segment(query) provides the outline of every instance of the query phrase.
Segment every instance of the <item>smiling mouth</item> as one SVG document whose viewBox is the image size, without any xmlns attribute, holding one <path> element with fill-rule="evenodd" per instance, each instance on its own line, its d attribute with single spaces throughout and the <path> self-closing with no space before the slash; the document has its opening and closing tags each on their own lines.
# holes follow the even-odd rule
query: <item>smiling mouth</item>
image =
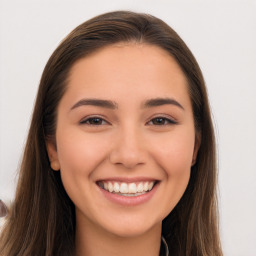
<svg viewBox="0 0 256 256">
<path fill-rule="evenodd" d="M 106 181 L 101 181 L 97 182 L 98 186 L 107 191 L 114 194 L 118 194 L 118 195 L 131 197 L 135 196 L 139 196 L 147 193 L 152 190 L 154 186 L 156 183 L 156 181 L 148 181 L 134 182 L 128 183 L 124 182 Z"/>
</svg>

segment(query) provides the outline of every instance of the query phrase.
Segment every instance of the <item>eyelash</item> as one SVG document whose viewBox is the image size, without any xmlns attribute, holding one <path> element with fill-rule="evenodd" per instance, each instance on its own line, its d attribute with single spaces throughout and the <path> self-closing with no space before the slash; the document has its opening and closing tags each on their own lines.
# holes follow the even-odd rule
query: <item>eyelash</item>
<svg viewBox="0 0 256 256">
<path fill-rule="evenodd" d="M 147 124 L 152 123 L 151 125 L 159 126 L 168 125 L 172 125 L 177 124 L 177 121 L 174 120 L 170 118 L 167 118 L 163 116 L 157 116 L 159 117 L 155 117 L 148 122 Z M 161 122 L 162 121 L 164 121 L 164 123 L 156 124 L 155 122 L 155 124 L 152 122 L 156 121 L 157 121 L 157 120 Z"/>
<path fill-rule="evenodd" d="M 94 116 L 92 117 L 91 117 L 84 119 L 79 123 L 82 124 L 93 126 L 98 126 L 108 124 L 110 124 L 101 117 L 95 116 Z M 96 123 L 95 122 L 94 124 L 89 122 L 94 121 L 97 120 Z M 100 123 L 96 124 L 99 120 Z M 105 124 L 102 124 L 103 121 Z"/>
<path fill-rule="evenodd" d="M 177 124 L 177 121 L 173 120 L 174 119 L 163 117 L 164 116 L 153 117 L 150 121 L 147 122 L 148 125 L 162 126 L 167 125 L 172 125 Z M 105 120 L 101 117 L 95 116 L 84 119 L 79 123 L 91 126 L 99 126 L 109 124 L 111 124 Z M 154 123 L 154 121 L 160 121 L 160 123 L 156 124 L 158 123 Z M 96 123 L 91 123 L 89 122 L 94 122 L 92 121 L 96 121 Z M 161 123 L 161 122 L 165 121 L 163 122 L 165 123 Z"/>
</svg>

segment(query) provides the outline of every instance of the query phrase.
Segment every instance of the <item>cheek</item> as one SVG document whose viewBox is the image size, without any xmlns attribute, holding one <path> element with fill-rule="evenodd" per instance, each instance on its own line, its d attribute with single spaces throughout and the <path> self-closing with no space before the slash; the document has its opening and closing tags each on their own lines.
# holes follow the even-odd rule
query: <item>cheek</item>
<svg viewBox="0 0 256 256">
<path fill-rule="evenodd" d="M 168 176 L 177 175 L 182 175 L 182 173 L 190 171 L 193 156 L 194 148 L 194 133 L 190 131 L 186 133 L 174 133 L 161 139 L 161 143 L 154 143 L 155 147 L 152 147 L 155 151 L 151 154 L 154 155 L 158 163 L 165 171 Z"/>
<path fill-rule="evenodd" d="M 157 146 L 152 154 L 155 158 L 155 162 L 160 166 L 163 172 L 165 177 L 162 188 L 165 194 L 164 209 L 165 217 L 170 213 L 177 204 L 181 198 L 185 191 L 189 181 L 190 177 L 190 173 L 193 154 L 194 144 L 194 138 L 193 133 L 189 134 L 183 133 L 181 137 L 177 134 L 170 136 L 164 140 Z"/>
<path fill-rule="evenodd" d="M 82 176 L 89 176 L 98 165 L 104 160 L 107 153 L 107 146 L 104 140 L 99 136 L 94 136 L 83 132 L 76 129 L 70 129 L 68 130 L 61 130 L 57 135 L 57 148 L 62 178 L 68 177 L 71 179 L 79 181 Z"/>
<path fill-rule="evenodd" d="M 182 144 L 181 140 L 178 144 L 172 142 L 172 144 L 167 146 L 164 154 L 158 154 L 159 164 L 163 169 L 167 179 L 169 186 L 173 189 L 179 194 L 183 193 L 188 183 L 190 175 L 191 166 L 193 151 L 193 143 L 189 148 L 187 143 Z"/>
<path fill-rule="evenodd" d="M 60 164 L 60 172 L 63 185 L 66 191 L 70 198 L 76 206 L 81 204 L 81 200 L 84 204 L 88 199 L 85 195 L 89 195 L 94 185 L 93 178 L 93 173 L 96 168 L 106 159 L 107 153 L 107 149 L 106 140 L 104 140 L 98 136 L 92 136 L 91 134 L 87 134 L 80 130 L 76 129 L 69 129 L 65 128 L 67 129 L 62 129 L 58 132 L 56 137 L 57 143 L 57 151 Z"/>
</svg>

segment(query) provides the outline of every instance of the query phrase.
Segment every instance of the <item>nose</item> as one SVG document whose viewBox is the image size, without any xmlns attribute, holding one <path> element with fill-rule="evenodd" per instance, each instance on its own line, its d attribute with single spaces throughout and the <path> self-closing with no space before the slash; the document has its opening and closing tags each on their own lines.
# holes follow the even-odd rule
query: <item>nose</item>
<svg viewBox="0 0 256 256">
<path fill-rule="evenodd" d="M 122 166 L 128 169 L 132 169 L 139 165 L 142 165 L 146 163 L 147 154 L 146 145 L 145 141 L 143 141 L 143 136 L 135 129 L 126 129 L 119 133 L 114 140 L 112 145 L 112 149 L 110 155 L 110 162 L 113 164 Z"/>
</svg>

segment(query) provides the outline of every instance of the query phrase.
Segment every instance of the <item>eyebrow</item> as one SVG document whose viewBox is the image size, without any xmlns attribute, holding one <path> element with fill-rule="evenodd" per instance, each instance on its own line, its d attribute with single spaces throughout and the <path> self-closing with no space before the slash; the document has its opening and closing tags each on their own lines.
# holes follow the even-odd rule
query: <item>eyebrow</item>
<svg viewBox="0 0 256 256">
<path fill-rule="evenodd" d="M 184 108 L 179 102 L 174 99 L 170 98 L 157 98 L 153 99 L 150 99 L 146 101 L 143 105 L 143 107 L 147 108 L 151 107 L 155 107 L 165 105 L 171 104 L 169 105 L 174 105 L 184 110 Z"/>
<path fill-rule="evenodd" d="M 110 100 L 94 99 L 82 99 L 72 106 L 71 110 L 72 110 L 81 106 L 94 106 L 111 109 L 116 109 L 118 108 L 118 104 L 115 102 Z M 143 108 L 147 108 L 160 106 L 165 105 L 174 105 L 184 110 L 184 108 L 179 102 L 174 99 L 170 98 L 157 98 L 153 99 L 150 99 L 145 101 L 142 105 Z"/>
<path fill-rule="evenodd" d="M 101 107 L 111 109 L 117 109 L 117 104 L 114 102 L 109 100 L 95 99 L 82 99 L 72 106 L 71 110 L 75 109 L 76 108 L 81 106 L 85 106 L 88 105 Z"/>
</svg>

